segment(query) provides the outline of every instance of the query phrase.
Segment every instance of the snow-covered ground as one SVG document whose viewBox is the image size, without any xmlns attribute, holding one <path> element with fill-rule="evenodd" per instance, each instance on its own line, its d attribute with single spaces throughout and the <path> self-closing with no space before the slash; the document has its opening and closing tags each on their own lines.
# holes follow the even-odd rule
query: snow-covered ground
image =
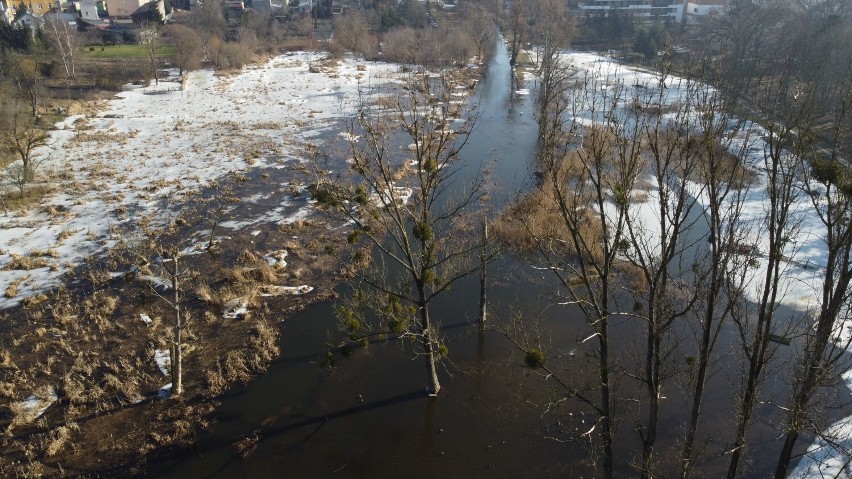
<svg viewBox="0 0 852 479">
<path fill-rule="evenodd" d="M 566 53 L 564 59 L 592 79 L 591 91 L 598 109 L 576 119 L 585 126 L 604 120 L 602 115 L 616 96 L 613 92 L 620 91 L 619 108 L 625 110 L 634 98 L 647 99 L 653 96 L 664 107 L 684 102 L 691 93 L 686 81 L 676 77 L 666 77 L 664 89 L 656 75 L 625 66 L 593 53 Z M 798 224 L 791 235 L 794 239 L 785 247 L 785 256 L 790 260 L 783 264 L 780 302 L 802 311 L 808 311 L 818 306 L 823 283 L 820 276 L 826 266 L 827 254 L 822 232 L 823 227 L 802 184 L 802 192 L 792 208 L 791 215 Z M 760 252 L 767 252 L 768 237 L 761 225 L 768 207 L 766 195 L 766 175 L 763 169 L 766 131 L 758 124 L 746 123 L 737 130 L 733 145 L 748 152 L 747 162 L 754 167 L 757 176 L 752 187 L 746 192 L 741 219 L 748 231 L 744 244 L 756 246 Z M 807 478 L 828 477 L 851 478 L 852 474 L 847 456 L 837 448 L 818 441 L 811 446 L 812 453 L 805 456 L 790 476 Z M 646 203 L 634 203 L 629 212 L 642 226 L 649 245 L 659 240 L 659 214 L 654 202 L 660 192 L 653 187 L 646 191 Z M 758 262 L 750 267 L 746 284 L 753 285 L 746 293 L 754 300 L 759 298 L 761 280 L 767 273 L 767 260 L 758 257 Z M 847 451 L 852 444 L 852 417 L 839 421 L 830 428 L 831 434 Z M 706 208 L 707 202 L 700 185 L 692 183 L 691 188 L 699 205 Z M 835 334 L 841 344 L 848 344 L 850 324 L 843 324 Z M 846 385 L 852 389 L 852 370 L 845 374 Z"/>
<path fill-rule="evenodd" d="M 235 75 L 217 76 L 211 71 L 190 72 L 183 85 L 174 76 L 149 87 L 130 87 L 108 103 L 96 117 L 73 116 L 63 120 L 50 135 L 50 146 L 37 151 L 37 157 L 48 157 L 39 170 L 49 174 L 55 191 L 34 207 L 0 216 L 0 308 L 12 307 L 25 298 L 60 284 L 62 274 L 92 256 L 100 254 L 120 240 L 118 227 L 147 215 L 156 220 L 163 209 L 230 172 L 254 168 L 282 168 L 289 163 L 309 161 L 300 155 L 304 142 L 334 127 L 336 119 L 352 112 L 357 103 L 359 90 L 379 87 L 403 78 L 395 64 L 365 62 L 350 58 L 311 71 L 325 54 L 297 53 L 277 57 L 262 65 L 247 68 Z M 312 205 L 303 198 L 283 197 L 281 207 L 258 218 L 244 218 L 221 226 L 239 228 L 262 221 L 293 221 L 309 216 Z"/>
</svg>

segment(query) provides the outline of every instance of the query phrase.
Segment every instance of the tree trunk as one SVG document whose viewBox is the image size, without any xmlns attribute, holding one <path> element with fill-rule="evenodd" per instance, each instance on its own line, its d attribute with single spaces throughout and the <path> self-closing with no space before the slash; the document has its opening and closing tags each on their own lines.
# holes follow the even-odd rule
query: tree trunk
<svg viewBox="0 0 852 479">
<path fill-rule="evenodd" d="M 681 479 L 686 479 L 690 477 L 695 439 L 697 435 L 698 426 L 706 381 L 711 346 L 710 342 L 712 333 L 711 322 L 713 307 L 711 302 L 708 307 L 702 334 L 702 341 L 699 356 L 698 370 L 695 380 L 695 385 L 689 425 L 682 452 L 681 463 Z"/>
<path fill-rule="evenodd" d="M 173 268 L 171 272 L 172 280 L 172 287 L 174 295 L 173 300 L 173 305 L 175 313 L 175 322 L 173 330 L 173 340 L 171 358 L 172 394 L 173 398 L 182 394 L 182 357 L 181 338 L 182 322 L 180 302 L 179 283 L 179 255 L 174 254 L 172 258 L 172 264 Z"/>
<path fill-rule="evenodd" d="M 418 282 L 419 305 L 421 322 L 421 337 L 423 342 L 426 359 L 427 375 L 429 382 L 426 389 L 428 395 L 436 398 L 441 388 L 437 372 L 437 352 L 435 346 L 436 342 L 428 310 L 428 303 L 426 299 L 426 295 L 425 286 L 422 282 Z"/>
<path fill-rule="evenodd" d="M 770 130 L 769 151 L 764 160 L 767 168 L 767 195 L 770 205 L 762 226 L 768 230 L 769 236 L 767 256 L 767 270 L 762 285 L 763 289 L 759 303 L 755 331 L 747 353 L 748 374 L 744 387 L 743 400 L 738 413 L 736 434 L 731 452 L 731 458 L 727 475 L 728 479 L 736 478 L 746 444 L 746 435 L 758 395 L 764 368 L 769 360 L 769 337 L 772 330 L 774 315 L 778 302 L 779 286 L 785 239 L 790 233 L 790 207 L 796 199 L 793 184 L 798 165 L 793 163 L 788 163 L 782 155 L 781 145 L 787 140 L 789 131 L 777 133 Z"/>
<path fill-rule="evenodd" d="M 649 397 L 649 407 L 647 428 L 642 435 L 643 447 L 643 455 L 641 475 L 642 479 L 654 478 L 652 471 L 654 458 L 654 448 L 657 436 L 659 412 L 660 386 L 660 370 L 659 357 L 661 344 L 652 322 L 648 328 L 646 368 L 646 379 Z"/>
<path fill-rule="evenodd" d="M 487 259 L 488 237 L 488 228 L 487 219 L 483 219 L 482 224 L 482 239 L 480 257 L 480 267 L 481 271 L 480 284 L 480 302 L 479 306 L 480 318 L 480 325 L 484 324 L 487 319 Z"/>
<path fill-rule="evenodd" d="M 610 400 L 610 383 L 608 365 L 608 322 L 607 318 L 602 318 L 599 339 L 600 354 L 599 355 L 599 374 L 601 385 L 600 389 L 601 393 L 602 429 L 602 435 L 604 459 L 603 470 L 604 468 L 604 479 L 613 479 L 613 451 L 612 447 L 613 439 L 612 414 Z"/>
<path fill-rule="evenodd" d="M 792 458 L 792 454 L 793 448 L 798 438 L 799 434 L 798 430 L 790 430 L 787 434 L 779 459 L 774 477 L 777 479 L 783 479 L 786 477 L 789 464 Z"/>
<path fill-rule="evenodd" d="M 711 207 L 711 256 L 710 287 L 705 308 L 698 362 L 698 368 L 695 379 L 689 425 L 685 439 L 681 457 L 681 479 L 688 479 L 691 475 L 695 440 L 697 435 L 698 427 L 710 358 L 713 347 L 713 328 L 716 306 L 725 276 L 724 269 L 719 266 L 723 259 L 722 252 L 719 244 L 722 240 L 719 225 L 718 203 L 715 203 L 715 196 L 710 195 L 714 203 Z"/>
</svg>

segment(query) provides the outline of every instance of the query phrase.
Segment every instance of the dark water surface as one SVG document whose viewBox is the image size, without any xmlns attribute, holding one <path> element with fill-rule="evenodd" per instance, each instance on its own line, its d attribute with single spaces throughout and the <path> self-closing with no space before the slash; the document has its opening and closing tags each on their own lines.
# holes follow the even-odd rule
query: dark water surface
<svg viewBox="0 0 852 479">
<path fill-rule="evenodd" d="M 580 445 L 566 445 L 546 438 L 546 421 L 541 417 L 550 392 L 546 380 L 522 367 L 523 359 L 499 333 L 483 332 L 477 327 L 478 285 L 473 278 L 461 283 L 434 304 L 433 317 L 441 321 L 452 361 L 442 376 L 443 389 L 438 400 L 425 398 L 426 373 L 424 363 L 399 342 L 375 343 L 347 358 L 338 358 L 332 370 L 320 367 L 326 351 L 342 337 L 336 326 L 331 303 L 319 303 L 281 323 L 281 359 L 247 387 L 224 398 L 215 426 L 208 432 L 199 433 L 197 450 L 175 460 L 150 465 L 149 475 L 159 477 L 371 477 L 546 477 L 571 475 L 584 451 Z M 475 129 L 463 151 L 471 173 L 485 168 L 491 204 L 498 209 L 529 183 L 537 129 L 532 111 L 532 97 L 512 94 L 507 52 L 500 41 L 485 78 L 477 88 L 478 116 Z M 510 314 L 509 309 L 539 310 L 541 273 L 524 268 L 514 259 L 501 260 L 491 272 L 496 284 L 491 293 L 502 304 L 493 306 L 493 314 Z M 247 437 L 258 439 L 256 451 L 243 459 L 232 444 Z M 581 331 L 566 331 L 572 341 Z"/>
<path fill-rule="evenodd" d="M 547 400 L 564 395 L 551 381 L 523 366 L 523 356 L 499 333 L 482 331 L 477 327 L 478 281 L 470 277 L 436 300 L 431 315 L 442 323 L 451 362 L 441 376 L 443 389 L 438 399 L 425 398 L 426 374 L 424 362 L 399 342 L 377 342 L 347 358 L 337 357 L 334 369 L 321 368 L 327 350 L 341 339 L 330 302 L 317 304 L 281 323 L 281 357 L 268 372 L 244 388 L 225 397 L 212 430 L 198 433 L 198 448 L 178 458 L 150 465 L 149 476 L 167 478 L 203 478 L 289 477 L 398 478 L 447 477 L 455 478 L 596 477 L 583 442 L 559 442 L 549 438 L 560 431 L 587 431 L 592 425 L 591 417 L 578 410 L 560 417 L 545 413 Z M 537 130 L 533 113 L 534 87 L 529 95 L 514 95 L 506 48 L 501 41 L 474 98 L 478 113 L 475 129 L 463 151 L 470 176 L 483 169 L 491 208 L 499 209 L 530 185 Z M 541 330 L 531 330 L 529 340 L 538 335 L 560 373 L 573 384 L 594 383 L 593 359 L 582 350 L 587 329 L 580 315 L 565 306 L 551 306 L 556 289 L 549 274 L 511 257 L 503 257 L 489 269 L 494 284 L 490 292 L 492 318 L 505 318 L 515 313 L 541 321 Z M 712 458 L 698 465 L 705 477 L 718 477 L 728 458 L 718 455 L 732 436 L 732 386 L 738 384 L 736 333 L 731 329 L 722 335 L 704 403 L 700 435 Z M 778 448 L 777 434 L 778 408 L 764 402 L 756 412 L 756 423 L 750 436 L 749 477 L 763 477 L 773 468 Z M 664 454 L 675 451 L 688 419 L 688 393 L 672 385 L 664 401 L 659 445 Z M 619 413 L 623 418 L 616 441 L 618 477 L 631 477 L 631 464 L 641 447 L 632 419 L 642 405 L 625 400 Z M 611 325 L 617 365 L 632 371 L 640 361 L 641 325 L 614 318 Z M 783 400 L 786 385 L 779 374 L 764 386 L 764 396 Z M 244 459 L 232 444 L 246 438 L 257 439 L 257 448 Z M 636 383 L 622 378 L 615 386 L 620 397 L 637 397 Z M 685 327 L 680 332 L 684 357 L 691 349 L 692 333 Z M 701 232 L 693 232 L 689 242 L 703 245 Z"/>
</svg>

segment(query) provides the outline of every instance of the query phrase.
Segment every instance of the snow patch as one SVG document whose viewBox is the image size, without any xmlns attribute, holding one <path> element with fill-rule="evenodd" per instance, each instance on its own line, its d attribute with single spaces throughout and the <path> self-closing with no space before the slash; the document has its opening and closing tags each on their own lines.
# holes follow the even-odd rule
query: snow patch
<svg viewBox="0 0 852 479">
<path fill-rule="evenodd" d="M 261 296 L 265 297 L 287 295 L 303 295 L 313 291 L 313 287 L 307 285 L 295 286 L 284 286 L 268 285 L 260 288 Z"/>
<path fill-rule="evenodd" d="M 169 349 L 158 349 L 154 351 L 154 360 L 159 369 L 164 376 L 168 376 L 170 367 L 171 366 L 170 351 Z"/>
<path fill-rule="evenodd" d="M 283 259 L 287 257 L 288 253 L 286 250 L 277 250 L 270 253 L 264 256 L 264 258 L 270 266 L 277 270 L 280 270 L 286 268 L 287 264 Z"/>
<path fill-rule="evenodd" d="M 0 266 L 9 264 L 13 253 L 25 258 L 35 250 L 54 250 L 55 256 L 44 258 L 48 265 L 33 270 L 0 270 L 0 292 L 17 282 L 17 293 L 13 298 L 0 297 L 0 309 L 15 306 L 23 299 L 58 286 L 64 273 L 93 256 L 101 255 L 120 239 L 114 233 L 137 217 L 162 218 L 160 212 L 188 193 L 198 191 L 229 172 L 255 168 L 271 168 L 300 157 L 300 145 L 323 133 L 339 119 L 350 116 L 359 104 L 359 92 L 366 83 L 374 88 L 393 83 L 404 76 L 396 64 L 358 61 L 350 57 L 321 69 L 327 72 L 311 72 L 308 66 L 326 58 L 325 53 L 301 52 L 277 56 L 259 68 L 247 67 L 235 76 L 216 76 L 212 69 L 187 73 L 184 88 L 170 80 L 146 87 L 131 86 L 116 96 L 97 117 L 71 116 L 57 123 L 50 135 L 49 145 L 34 152 L 35 159 L 44 161 L 39 171 L 66 192 L 49 196 L 26 212 L 13 212 L 0 218 Z M 273 212 L 284 223 L 302 219 L 309 214 L 296 204 Z M 264 145 L 259 156 L 247 164 L 244 151 Z M 246 224 L 258 224 L 264 219 L 246 220 Z M 199 247 L 187 254 L 198 254 Z"/>
<path fill-rule="evenodd" d="M 249 302 L 247 298 L 243 297 L 239 297 L 229 301 L 223 306 L 223 319 L 236 319 L 245 317 L 249 310 L 248 308 Z"/>
<path fill-rule="evenodd" d="M 25 413 L 30 421 L 40 417 L 58 398 L 54 389 L 50 387 L 45 394 L 38 394 L 34 393 L 24 400 L 17 403 L 17 409 L 25 412 Z"/>
</svg>

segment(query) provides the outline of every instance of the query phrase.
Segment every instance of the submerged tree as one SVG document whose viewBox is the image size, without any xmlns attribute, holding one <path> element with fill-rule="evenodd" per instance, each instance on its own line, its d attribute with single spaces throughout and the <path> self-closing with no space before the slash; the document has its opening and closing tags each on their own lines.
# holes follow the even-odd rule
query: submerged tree
<svg viewBox="0 0 852 479">
<path fill-rule="evenodd" d="M 719 337 L 730 318 L 732 309 L 742 296 L 743 283 L 741 269 L 747 266 L 749 257 L 738 254 L 738 246 L 743 244 L 745 231 L 742 226 L 743 205 L 751 183 L 750 165 L 746 154 L 749 144 L 747 131 L 730 129 L 731 119 L 726 102 L 719 90 L 698 84 L 693 94 L 696 109 L 706 113 L 697 117 L 696 132 L 690 140 L 698 144 L 698 164 L 696 174 L 703 184 L 703 196 L 705 200 L 704 217 L 709 228 L 706 250 L 696 258 L 693 285 L 697 301 L 692 312 L 698 344 L 693 366 L 689 372 L 691 379 L 691 403 L 689 421 L 681 449 L 680 478 L 685 479 L 692 476 L 694 468 L 699 428 L 705 390 L 714 360 L 714 353 Z M 745 134 L 746 140 L 739 145 L 734 144 L 735 131 Z M 704 66 L 699 64 L 697 74 L 702 75 Z"/>
<path fill-rule="evenodd" d="M 510 40 L 509 49 L 510 58 L 509 63 L 513 69 L 516 65 L 518 57 L 526 40 L 529 19 L 526 4 L 526 0 L 517 0 L 511 3 L 511 9 L 508 13 L 508 17 L 504 20 L 507 24 L 507 30 L 511 38 Z"/>
<path fill-rule="evenodd" d="M 171 385 L 170 397 L 179 397 L 183 392 L 183 333 L 190 315 L 185 307 L 186 291 L 186 283 L 196 276 L 194 271 L 181 261 L 184 257 L 180 246 L 172 244 L 174 241 L 173 234 L 178 227 L 174 223 L 164 230 L 151 228 L 146 218 L 142 223 L 138 239 L 123 245 L 122 252 L 127 253 L 135 265 L 133 269 L 135 275 L 145 280 L 151 292 L 164 303 L 171 314 L 170 322 L 171 332 L 168 339 Z"/>
<path fill-rule="evenodd" d="M 352 174 L 340 174 L 333 179 L 324 174 L 312 192 L 315 198 L 356 225 L 349 242 L 356 243 L 362 236 L 378 255 L 371 261 L 362 249 L 352 258 L 362 267 L 357 270 L 358 279 L 368 288 L 356 292 L 339 311 L 343 327 L 349 331 L 351 339 L 360 340 L 376 334 L 393 334 L 412 339 L 418 353 L 424 357 L 428 374 L 428 394 L 437 395 L 441 387 L 438 372 L 439 360 L 447 353 L 439 335 L 439 322 L 430 315 L 430 305 L 435 297 L 447 291 L 453 283 L 477 270 L 480 262 L 475 259 L 481 246 L 475 235 L 466 235 L 465 215 L 482 195 L 480 176 L 466 173 L 460 153 L 466 142 L 472 119 L 466 123 L 454 122 L 461 108 L 450 103 L 447 96 L 432 95 L 430 79 L 425 76 L 415 76 L 402 94 L 378 98 L 375 107 L 363 99 L 350 129 Z M 409 142 L 409 155 L 398 155 L 392 142 Z"/>
<path fill-rule="evenodd" d="M 614 477 L 613 441 L 615 432 L 614 360 L 610 332 L 610 319 L 626 310 L 618 296 L 625 273 L 621 258 L 622 246 L 628 239 L 626 226 L 631 192 L 635 190 L 641 167 L 638 129 L 632 129 L 633 141 L 621 137 L 617 110 L 622 89 L 600 97 L 595 78 L 590 75 L 578 82 L 577 91 L 567 96 L 569 76 L 562 74 L 549 77 L 555 82 L 547 88 L 553 92 L 548 103 L 541 108 L 548 115 L 539 115 L 540 139 L 537 162 L 541 178 L 540 188 L 514 208 L 513 214 L 524 226 L 545 267 L 555 274 L 567 299 L 564 303 L 578 306 L 591 332 L 578 346 L 589 342 L 595 360 L 597 377 L 593 387 L 598 393 L 598 400 L 587 402 L 599 419 L 585 435 L 590 435 L 599 428 L 600 447 L 593 451 L 595 457 L 601 456 L 604 477 Z M 598 111 L 606 119 L 586 128 L 567 118 L 581 118 L 588 111 Z M 583 399 L 576 390 L 568 390 L 569 394 Z"/>
<path fill-rule="evenodd" d="M 776 468 L 775 479 L 785 478 L 799 434 L 810 428 L 826 440 L 834 442 L 830 435 L 820 434 L 819 425 L 824 410 L 816 399 L 821 389 L 839 384 L 840 372 L 848 366 L 847 354 L 852 338 L 847 331 L 852 305 L 852 293 L 849 289 L 852 278 L 852 183 L 849 164 L 850 144 L 850 125 L 852 110 L 852 81 L 847 80 L 846 85 L 834 96 L 838 101 L 828 131 L 817 132 L 814 128 L 798 129 L 806 136 L 820 134 L 825 143 L 822 148 L 814 146 L 807 154 L 809 170 L 805 186 L 821 228 L 818 234 L 825 246 L 825 270 L 821 269 L 822 290 L 814 292 L 819 299 L 812 324 L 805 324 L 804 346 L 793 376 L 792 390 L 786 410 L 785 439 Z M 838 444 L 826 447 L 841 448 Z"/>
<path fill-rule="evenodd" d="M 795 101 L 792 95 L 787 95 L 798 85 L 798 80 L 786 74 L 766 81 L 754 99 L 763 117 L 778 119 L 769 125 L 765 134 L 762 163 L 765 185 L 764 215 L 759 224 L 760 231 L 753 234 L 752 239 L 755 251 L 751 253 L 750 266 L 765 268 L 760 274 L 753 274 L 747 269 L 742 271 L 741 280 L 752 283 L 750 292 L 757 297 L 754 303 L 738 302 L 732 309 L 732 319 L 737 330 L 744 366 L 736 409 L 736 423 L 733 443 L 729 449 L 730 459 L 727 477 L 733 479 L 738 476 L 746 447 L 746 435 L 751 424 L 754 411 L 760 397 L 760 389 L 767 376 L 767 368 L 777 349 L 773 338 L 786 336 L 786 328 L 777 316 L 786 291 L 783 279 L 788 271 L 791 241 L 799 232 L 803 212 L 795 207 L 802 194 L 798 181 L 803 173 L 803 154 L 809 143 L 808 135 L 798 135 L 795 127 L 806 125 L 811 113 L 811 105 L 803 101 Z M 765 250 L 757 250 L 759 243 Z"/>
</svg>

